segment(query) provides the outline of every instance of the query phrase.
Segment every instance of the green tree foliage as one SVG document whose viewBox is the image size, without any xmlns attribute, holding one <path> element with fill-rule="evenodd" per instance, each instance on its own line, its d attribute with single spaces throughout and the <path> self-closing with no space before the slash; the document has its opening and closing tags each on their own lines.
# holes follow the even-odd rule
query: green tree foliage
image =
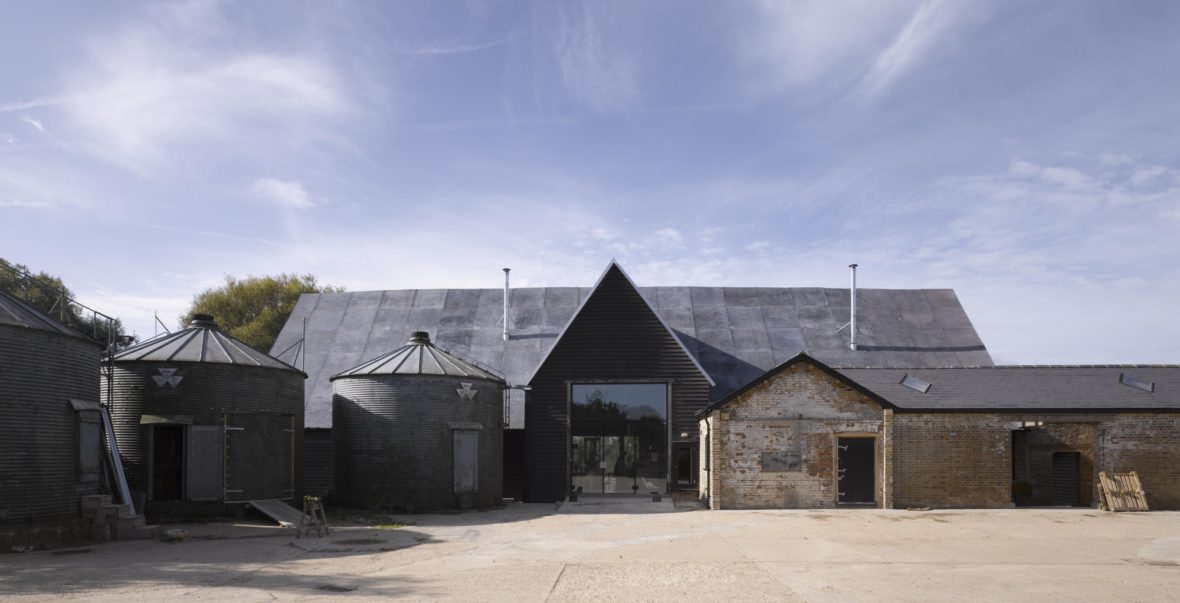
<svg viewBox="0 0 1180 603">
<path fill-rule="evenodd" d="M 76 329 L 82 333 L 103 343 L 116 342 L 124 335 L 123 326 L 118 319 L 110 320 L 75 302 L 73 292 L 65 285 L 61 279 L 43 272 L 33 273 L 27 266 L 0 258 L 0 288 L 34 308 Z"/>
<path fill-rule="evenodd" d="M 243 279 L 227 276 L 223 286 L 212 288 L 194 296 L 193 302 L 186 314 L 181 317 L 181 326 L 186 328 L 195 314 L 213 314 L 220 329 L 250 346 L 264 352 L 269 351 L 301 294 L 340 292 L 343 288 L 317 284 L 315 276 L 284 273 L 276 276 L 257 277 L 249 276 Z"/>
</svg>

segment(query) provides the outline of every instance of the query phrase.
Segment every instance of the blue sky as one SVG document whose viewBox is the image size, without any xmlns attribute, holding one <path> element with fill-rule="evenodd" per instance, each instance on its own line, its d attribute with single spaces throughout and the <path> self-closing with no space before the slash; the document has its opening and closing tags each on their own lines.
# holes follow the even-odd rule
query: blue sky
<svg viewBox="0 0 1180 603">
<path fill-rule="evenodd" d="M 282 2 L 102 3 L 50 1 L 9 5 L 0 33 L 0 256 L 61 276 L 88 303 L 150 336 L 154 310 L 172 325 L 195 293 L 231 275 L 305 272 L 352 290 L 433 287 L 499 287 L 507 265 L 517 286 L 591 285 L 614 256 L 640 285 L 847 286 L 847 263 L 858 262 L 862 287 L 953 287 L 998 363 L 1180 362 L 1180 148 L 1180 4 L 1172 2 L 726 1 Z"/>
</svg>

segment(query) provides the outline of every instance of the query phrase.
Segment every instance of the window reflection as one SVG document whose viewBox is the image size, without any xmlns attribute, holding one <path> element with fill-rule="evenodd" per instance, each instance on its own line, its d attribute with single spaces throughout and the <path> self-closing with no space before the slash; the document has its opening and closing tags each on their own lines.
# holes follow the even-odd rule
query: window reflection
<svg viewBox="0 0 1180 603">
<path fill-rule="evenodd" d="M 573 488 L 584 493 L 645 493 L 666 491 L 667 384 L 590 383 L 572 385 L 571 426 L 571 471 Z"/>
</svg>

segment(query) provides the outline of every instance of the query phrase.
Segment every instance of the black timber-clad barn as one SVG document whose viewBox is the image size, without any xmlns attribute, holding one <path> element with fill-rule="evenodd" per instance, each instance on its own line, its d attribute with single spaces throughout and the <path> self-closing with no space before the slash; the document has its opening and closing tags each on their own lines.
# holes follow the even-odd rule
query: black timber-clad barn
<svg viewBox="0 0 1180 603">
<path fill-rule="evenodd" d="M 304 423 L 303 372 L 251 347 L 218 330 L 212 315 L 195 315 L 189 328 L 141 343 L 117 353 L 113 360 L 113 383 L 109 392 L 102 390 L 104 401 L 110 408 L 114 430 L 120 444 L 131 494 L 145 500 L 146 514 L 156 517 L 221 516 L 252 500 L 296 500 L 300 494 Z"/>
<path fill-rule="evenodd" d="M 75 519 L 79 517 L 80 496 L 98 493 L 102 469 L 101 430 L 99 407 L 101 345 L 7 294 L 0 291 L 0 526 Z"/>
<path fill-rule="evenodd" d="M 654 480 L 664 479 L 670 473 L 668 439 L 676 445 L 692 445 L 688 437 L 697 435 L 695 411 L 708 404 L 710 384 L 708 376 L 617 266 L 611 265 L 528 382 L 531 387 L 526 405 L 528 476 L 526 498 L 532 500 L 562 500 L 574 474 L 591 475 L 586 485 L 601 472 L 605 476 L 612 467 L 582 470 L 566 460 L 574 437 L 574 456 L 586 458 L 586 447 L 595 446 L 588 454 L 600 463 L 612 457 L 617 465 L 619 452 L 610 448 L 624 447 L 628 436 L 615 425 L 588 426 L 584 434 L 573 423 L 574 406 L 582 401 L 573 393 L 578 386 L 588 387 L 590 395 L 612 385 L 647 383 L 660 386 L 655 395 L 665 397 L 668 410 L 663 441 L 659 441 L 657 457 L 646 459 L 657 463 Z M 622 493 L 634 485 L 624 483 Z M 596 492 L 612 491 L 604 486 Z"/>
<path fill-rule="evenodd" d="M 306 425 L 316 429 L 331 428 L 332 376 L 400 345 L 412 331 L 428 331 L 437 346 L 505 376 L 509 386 L 528 386 L 523 438 L 517 431 L 505 438 L 505 458 L 525 467 L 505 467 L 504 476 L 524 475 L 526 501 L 550 501 L 563 498 L 571 488 L 592 492 L 640 492 L 694 487 L 693 451 L 699 437 L 693 413 L 726 396 L 802 350 L 833 367 L 992 366 L 991 359 L 953 291 L 945 289 L 915 290 L 858 289 L 858 350 L 850 350 L 847 331 L 850 309 L 849 289 L 730 287 L 637 287 L 613 261 L 594 287 L 517 288 L 510 291 L 505 339 L 504 291 L 496 289 L 392 290 L 302 295 L 271 352 L 288 363 L 308 367 Z M 329 461 L 308 459 L 308 463 L 322 466 Z M 523 442 L 527 453 L 512 448 Z"/>
</svg>

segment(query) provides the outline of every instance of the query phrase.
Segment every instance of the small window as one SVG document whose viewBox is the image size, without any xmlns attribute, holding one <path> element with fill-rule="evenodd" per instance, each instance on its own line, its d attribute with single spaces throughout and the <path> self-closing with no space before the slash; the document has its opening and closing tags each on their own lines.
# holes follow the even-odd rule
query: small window
<svg viewBox="0 0 1180 603">
<path fill-rule="evenodd" d="M 477 492 L 478 484 L 478 431 L 465 431 L 455 430 L 453 434 L 453 486 L 455 494 L 472 493 Z"/>
<path fill-rule="evenodd" d="M 1154 392 L 1154 382 L 1141 379 L 1125 373 L 1120 373 L 1120 383 L 1146 392 Z"/>
<path fill-rule="evenodd" d="M 924 394 L 928 392 L 931 387 L 931 384 L 923 380 L 908 374 L 903 377 L 899 384 Z"/>
</svg>

